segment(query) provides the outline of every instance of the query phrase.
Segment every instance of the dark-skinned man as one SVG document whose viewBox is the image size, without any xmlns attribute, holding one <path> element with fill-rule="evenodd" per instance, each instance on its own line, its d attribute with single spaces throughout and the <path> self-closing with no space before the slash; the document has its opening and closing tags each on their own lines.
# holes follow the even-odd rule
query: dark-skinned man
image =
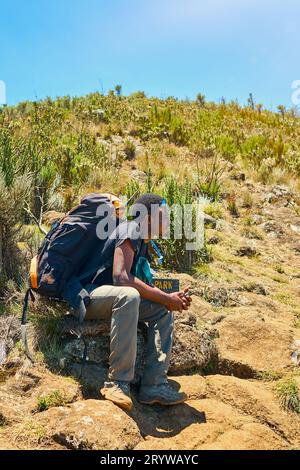
<svg viewBox="0 0 300 470">
<path fill-rule="evenodd" d="M 134 377 L 137 343 L 137 330 L 139 321 L 147 325 L 147 343 L 146 362 L 141 381 L 138 399 L 141 403 L 150 404 L 172 405 L 181 403 L 186 400 L 186 395 L 173 389 L 168 383 L 167 374 L 169 366 L 173 337 L 173 312 L 189 309 L 191 301 L 186 288 L 183 292 L 166 293 L 137 276 L 137 266 L 147 260 L 147 247 L 151 237 L 163 236 L 167 228 L 164 199 L 158 195 L 149 193 L 143 195 L 136 199 L 131 209 L 139 213 L 139 222 L 123 220 L 105 242 L 101 256 L 104 263 L 111 258 L 110 267 L 104 270 L 92 284 L 87 286 L 91 299 L 86 312 L 86 319 L 102 319 L 111 320 L 109 370 L 107 380 L 101 390 L 102 396 L 128 411 L 133 407 L 130 392 L 130 383 Z"/>
</svg>

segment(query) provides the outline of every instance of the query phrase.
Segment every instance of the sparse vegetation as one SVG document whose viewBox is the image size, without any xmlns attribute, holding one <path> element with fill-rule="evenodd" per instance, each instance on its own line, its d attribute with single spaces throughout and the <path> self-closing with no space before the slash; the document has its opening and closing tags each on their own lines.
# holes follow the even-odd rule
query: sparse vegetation
<svg viewBox="0 0 300 470">
<path fill-rule="evenodd" d="M 61 406 L 65 404 L 65 399 L 59 390 L 55 390 L 47 395 L 46 395 L 39 397 L 37 401 L 37 410 L 40 412 L 44 411 L 52 407 Z"/>
<path fill-rule="evenodd" d="M 286 411 L 290 411 L 300 413 L 300 398 L 297 383 L 291 378 L 285 378 L 278 382 L 275 387 L 275 390 L 281 405 Z"/>
</svg>

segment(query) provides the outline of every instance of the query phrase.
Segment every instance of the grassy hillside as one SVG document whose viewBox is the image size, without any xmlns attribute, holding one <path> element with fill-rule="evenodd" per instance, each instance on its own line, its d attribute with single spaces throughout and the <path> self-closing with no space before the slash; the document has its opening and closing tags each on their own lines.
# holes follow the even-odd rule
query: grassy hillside
<svg viewBox="0 0 300 470">
<path fill-rule="evenodd" d="M 300 121 L 293 110 L 287 111 L 282 105 L 275 114 L 249 100 L 248 107 L 242 107 L 236 102 L 218 104 L 205 102 L 205 98 L 200 94 L 195 101 L 180 101 L 171 97 L 165 100 L 146 97 L 142 91 L 127 97 L 120 96 L 118 89 L 106 96 L 96 93 L 80 98 L 61 97 L 55 100 L 47 99 L 40 102 L 25 102 L 13 107 L 8 107 L 0 109 L 0 184 L 2 212 L 0 219 L 3 228 L 2 245 L 13 237 L 11 220 L 25 224 L 42 221 L 44 213 L 50 210 L 65 212 L 76 204 L 80 195 L 93 190 L 111 191 L 117 194 L 133 194 L 137 189 L 162 192 L 169 201 L 189 202 L 195 197 L 201 195 L 216 203 L 206 211 L 219 214 L 218 202 L 227 198 L 230 211 L 235 212 L 237 193 L 235 183 L 225 178 L 228 172 L 244 172 L 255 181 L 264 184 L 285 183 L 294 189 L 299 190 L 300 162 Z M 5 259 L 8 247 L 2 246 L 2 260 L 9 277 L 16 275 L 14 267 Z M 38 244 L 38 235 L 29 233 L 33 252 Z M 251 194 L 245 194 L 245 203 L 251 204 Z M 18 241 L 27 241 L 23 232 Z M 300 211 L 297 204 L 295 210 Z"/>
</svg>

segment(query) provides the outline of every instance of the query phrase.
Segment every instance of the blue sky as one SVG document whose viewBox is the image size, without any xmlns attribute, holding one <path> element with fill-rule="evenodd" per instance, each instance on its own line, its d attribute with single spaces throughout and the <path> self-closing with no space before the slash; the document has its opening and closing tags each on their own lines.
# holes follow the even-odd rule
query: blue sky
<svg viewBox="0 0 300 470">
<path fill-rule="evenodd" d="M 116 84 L 122 84 L 124 95 L 142 89 L 150 96 L 166 97 L 172 95 L 181 98 L 194 98 L 198 92 L 204 93 L 209 100 L 218 100 L 223 96 L 228 100 L 237 98 L 241 103 L 245 103 L 249 92 L 253 92 L 255 100 L 274 110 L 279 103 L 291 106 L 291 85 L 294 80 L 300 80 L 300 0 L 79 0 L 0 0 L 0 80 L 5 81 L 8 105 L 24 100 L 62 95 L 81 95 L 97 90 L 105 93 Z"/>
</svg>

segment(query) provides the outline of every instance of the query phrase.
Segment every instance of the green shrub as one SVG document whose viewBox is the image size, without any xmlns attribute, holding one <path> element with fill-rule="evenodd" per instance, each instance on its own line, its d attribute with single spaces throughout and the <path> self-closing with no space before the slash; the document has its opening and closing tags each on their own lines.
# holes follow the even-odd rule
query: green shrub
<svg viewBox="0 0 300 470">
<path fill-rule="evenodd" d="M 219 152 L 224 159 L 230 162 L 234 162 L 238 152 L 238 147 L 237 147 L 233 138 L 229 136 L 225 135 L 221 135 L 216 137 L 215 143 L 217 151 Z"/>
<path fill-rule="evenodd" d="M 45 411 L 52 407 L 63 406 L 65 403 L 65 399 L 59 390 L 54 390 L 54 391 L 44 396 L 38 397 L 37 404 L 37 409 L 40 413 L 41 412 Z"/>
<path fill-rule="evenodd" d="M 270 154 L 267 137 L 262 135 L 255 135 L 250 137 L 242 144 L 241 149 L 241 154 L 246 163 L 251 165 L 255 170 L 259 169 L 264 159 L 268 158 Z"/>
<path fill-rule="evenodd" d="M 171 238 L 160 241 L 159 243 L 165 258 L 165 266 L 174 269 L 182 271 L 190 271 L 195 262 L 208 262 L 211 258 L 207 251 L 209 251 L 205 243 L 202 249 L 190 251 L 186 249 L 186 244 L 191 241 L 187 235 L 195 231 L 197 220 L 197 213 L 198 207 L 196 203 L 196 200 L 193 195 L 191 182 L 187 179 L 181 186 L 174 177 L 167 177 L 164 183 L 163 194 L 170 208 L 175 205 L 177 209 L 170 214 L 171 230 Z M 191 214 L 190 225 L 186 227 L 187 233 L 182 229 L 182 238 L 178 239 L 173 239 L 177 228 L 175 225 L 176 210 L 177 210 L 180 211 L 183 217 L 185 203 L 191 206 Z"/>
<path fill-rule="evenodd" d="M 300 414 L 300 400 L 298 388 L 296 381 L 291 378 L 287 378 L 282 380 L 276 384 L 275 391 L 282 407 L 287 411 L 292 411 Z"/>
</svg>

